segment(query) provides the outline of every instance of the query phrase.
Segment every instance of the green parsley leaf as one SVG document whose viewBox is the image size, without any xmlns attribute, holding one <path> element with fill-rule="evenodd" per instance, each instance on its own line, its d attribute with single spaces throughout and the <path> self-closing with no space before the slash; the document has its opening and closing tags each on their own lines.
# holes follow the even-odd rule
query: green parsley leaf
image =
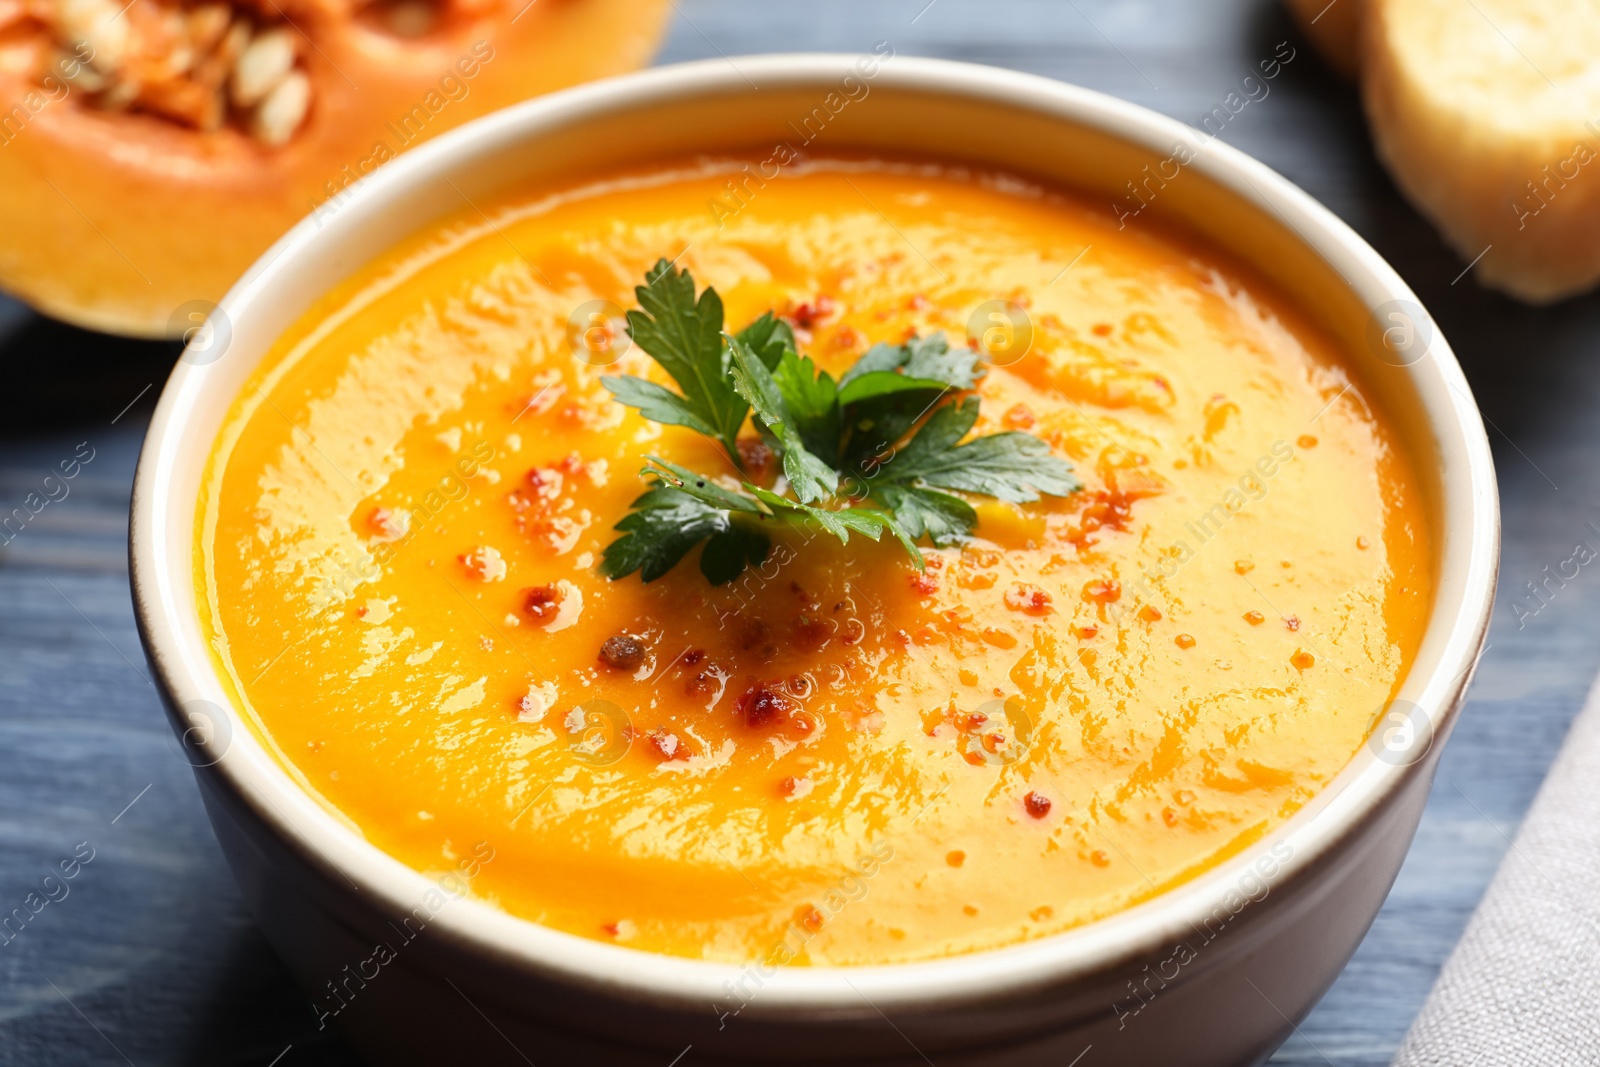
<svg viewBox="0 0 1600 1067">
<path fill-rule="evenodd" d="M 947 391 L 954 387 L 937 379 L 912 377 L 895 371 L 875 371 L 853 378 L 838 391 L 837 398 L 840 405 L 857 405 L 864 401 L 891 394 L 906 392 Z"/>
<path fill-rule="evenodd" d="M 747 483 L 746 489 L 779 516 L 788 516 L 804 521 L 813 522 L 846 544 L 851 532 L 859 533 L 876 542 L 885 530 L 895 534 L 907 548 L 918 570 L 923 570 L 924 560 L 911 542 L 898 527 L 892 515 L 882 510 L 857 508 L 825 509 L 795 502 L 764 489 Z"/>
<path fill-rule="evenodd" d="M 614 528 L 625 534 L 605 547 L 599 571 L 608 578 L 618 579 L 638 571 L 645 582 L 653 581 L 670 571 L 696 544 L 732 530 L 731 517 L 727 511 L 715 508 L 679 489 L 660 485 L 634 500 L 631 510 Z M 718 567 L 718 574 L 725 572 L 726 567 Z"/>
<path fill-rule="evenodd" d="M 972 396 L 937 410 L 916 436 L 883 467 L 893 481 L 982 494 L 1013 503 L 1026 503 L 1038 500 L 1041 494 L 1063 497 L 1082 488 L 1067 462 L 1053 455 L 1045 441 L 1024 432 L 1007 432 L 979 437 L 963 445 L 956 445 L 977 420 L 979 404 Z"/>
<path fill-rule="evenodd" d="M 735 335 L 749 347 L 769 370 L 775 369 L 784 353 L 794 353 L 798 350 L 790 323 L 776 317 L 770 310 Z"/>
<path fill-rule="evenodd" d="M 627 386 L 635 400 L 648 394 L 656 403 L 654 410 L 668 410 L 677 417 L 672 424 L 685 425 L 717 438 L 736 461 L 738 456 L 736 438 L 749 409 L 729 378 L 723 331 L 723 305 L 714 288 L 706 288 L 696 301 L 694 280 L 687 270 L 679 270 L 663 258 L 646 274 L 646 284 L 634 289 L 641 309 L 627 312 L 629 335 L 675 380 L 682 392 L 681 407 L 662 400 L 663 388 L 658 393 Z M 641 407 L 620 393 L 612 380 L 605 384 L 623 403 Z M 685 421 L 690 412 L 699 425 Z"/>
<path fill-rule="evenodd" d="M 844 408 L 848 439 L 841 452 L 841 466 L 867 471 L 939 403 L 976 385 L 983 374 L 978 353 L 968 349 L 951 350 L 942 333 L 923 338 L 913 338 L 901 345 L 874 344 L 840 379 L 840 400 Z"/>
<path fill-rule="evenodd" d="M 682 394 L 643 379 L 615 375 L 602 380 L 616 398 L 655 422 L 686 427 L 719 441 L 738 466 L 737 436 L 747 417 L 780 460 L 790 496 L 746 481 L 736 488 L 654 456 L 641 474 L 653 484 L 615 527 L 622 534 L 604 551 L 600 572 L 615 580 L 638 571 L 645 582 L 662 576 L 702 541 L 700 570 L 713 585 L 723 585 L 767 558 L 776 526 L 819 528 L 846 544 L 853 533 L 878 541 L 887 532 L 896 538 L 919 571 L 925 563 L 914 541 L 925 537 L 938 548 L 963 543 L 977 529 L 978 513 L 961 494 L 988 496 L 1018 504 L 1081 489 L 1068 464 L 1030 433 L 1006 432 L 964 441 L 978 420 L 979 399 L 971 392 L 985 373 L 975 350 L 950 347 L 942 333 L 871 347 L 836 381 L 798 352 L 792 327 L 769 311 L 733 335 L 723 331 L 723 305 L 713 288 L 696 295 L 691 275 L 662 259 L 636 290 L 642 309 L 628 313 L 630 334 L 678 384 Z"/>
<path fill-rule="evenodd" d="M 707 541 L 701 555 L 700 566 L 702 573 L 713 586 L 724 585 L 734 580 L 749 566 L 758 566 L 765 561 L 772 544 L 767 534 L 735 522 L 727 529 L 711 536 Z"/>
<path fill-rule="evenodd" d="M 604 550 L 600 571 L 613 580 L 640 570 L 642 580 L 649 582 L 670 570 L 700 541 L 705 540 L 700 563 L 702 573 L 715 586 L 734 580 L 748 566 L 763 563 L 770 549 L 770 537 L 750 522 L 768 517 L 755 500 L 720 486 L 707 477 L 652 456 L 643 474 L 655 480 L 655 487 L 633 502 L 632 511 L 614 527 L 625 534 Z"/>
<path fill-rule="evenodd" d="M 810 503 L 832 494 L 838 487 L 838 471 L 807 448 L 798 424 L 772 374 L 746 343 L 729 335 L 728 341 L 732 362 L 731 370 L 734 385 L 753 410 L 759 428 L 777 444 L 773 451 L 780 453 L 785 476 L 801 503 Z"/>
<path fill-rule="evenodd" d="M 869 348 L 841 378 L 841 387 L 848 385 L 856 379 L 872 373 L 895 372 L 909 378 L 935 381 L 950 388 L 963 390 L 973 388 L 984 373 L 979 367 L 980 357 L 976 351 L 969 349 L 951 350 L 942 332 L 914 338 L 901 345 L 876 344 Z"/>
<path fill-rule="evenodd" d="M 763 509 L 746 495 L 726 489 L 708 477 L 657 457 L 649 456 L 647 467 L 640 473 L 655 480 L 659 484 L 667 484 L 692 496 L 711 507 L 729 511 L 741 511 L 764 515 Z"/>
<path fill-rule="evenodd" d="M 967 539 L 978 525 L 978 516 L 972 505 L 958 497 L 935 490 L 893 483 L 873 484 L 870 489 L 871 498 L 893 513 L 911 540 L 927 536 L 935 547 L 946 547 L 960 543 Z"/>
<path fill-rule="evenodd" d="M 621 403 L 637 409 L 644 418 L 663 424 L 684 426 L 709 437 L 719 437 L 720 430 L 707 419 L 705 414 L 682 396 L 657 383 L 629 375 L 609 375 L 601 378 L 601 383 Z"/>
<path fill-rule="evenodd" d="M 839 449 L 841 398 L 836 384 L 827 373 L 819 373 L 810 358 L 798 356 L 793 350 L 786 350 L 773 370 L 773 379 L 789 413 L 792 422 L 808 451 L 832 461 Z"/>
</svg>

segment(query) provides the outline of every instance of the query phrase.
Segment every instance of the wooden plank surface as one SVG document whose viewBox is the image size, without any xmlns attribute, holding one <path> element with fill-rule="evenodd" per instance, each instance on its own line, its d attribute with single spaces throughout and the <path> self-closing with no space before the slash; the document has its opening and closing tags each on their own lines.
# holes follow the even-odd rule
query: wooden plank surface
<svg viewBox="0 0 1600 1067">
<path fill-rule="evenodd" d="M 885 39 L 899 51 L 1007 66 L 1087 85 L 1195 123 L 1283 40 L 1299 50 L 1266 98 L 1248 105 L 1222 134 L 1328 203 L 1394 263 L 1436 315 L 1461 358 L 1492 427 L 1507 539 L 1493 640 L 1460 727 L 1450 744 L 1415 846 L 1389 901 L 1351 965 L 1273 1064 L 1386 1065 L 1515 830 L 1600 663 L 1600 578 L 1586 568 L 1533 617 L 1518 622 L 1510 606 L 1544 567 L 1567 559 L 1578 541 L 1600 546 L 1600 385 L 1600 303 L 1592 298 L 1534 311 L 1481 291 L 1394 189 L 1372 157 L 1353 90 L 1326 72 L 1271 0 L 934 0 L 680 1 L 662 62 L 782 50 L 862 51 Z M 148 681 L 132 620 L 124 556 L 130 478 L 150 408 L 175 354 L 169 345 L 120 342 L 65 328 L 0 302 L 0 357 L 7 402 L 0 423 L 0 514 L 20 504 L 61 461 L 93 451 L 61 499 L 49 503 L 0 549 L 0 912 L 16 907 L 83 841 L 95 852 L 64 898 L 48 904 L 0 954 L 0 1065 L 99 1064 L 348 1064 L 356 1061 L 335 1038 L 317 1035 L 308 1007 L 245 914 Z"/>
</svg>

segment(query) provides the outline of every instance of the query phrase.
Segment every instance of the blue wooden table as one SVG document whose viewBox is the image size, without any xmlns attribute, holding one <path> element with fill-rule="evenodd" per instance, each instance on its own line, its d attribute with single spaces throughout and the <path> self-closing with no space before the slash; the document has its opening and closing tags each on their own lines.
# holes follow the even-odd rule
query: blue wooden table
<svg viewBox="0 0 1600 1067">
<path fill-rule="evenodd" d="M 1321 66 L 1272 0 L 811 0 L 679 0 L 662 62 L 780 50 L 864 51 L 882 39 L 899 51 L 1006 66 L 1094 87 L 1196 123 L 1284 40 L 1299 50 L 1266 98 L 1250 103 L 1221 135 L 1298 182 L 1362 232 L 1417 289 L 1456 348 L 1492 428 L 1504 507 L 1506 548 L 1492 645 L 1443 764 L 1417 842 L 1385 908 L 1343 977 L 1272 1062 L 1278 1064 L 1386 1065 L 1509 842 L 1600 662 L 1600 576 L 1585 568 L 1534 615 L 1513 613 L 1529 582 L 1571 555 L 1578 541 L 1600 548 L 1600 302 L 1592 298 L 1534 311 L 1479 290 L 1433 233 L 1399 197 L 1371 154 L 1355 92 Z M 124 551 L 131 473 L 154 399 L 175 355 L 170 345 L 116 341 L 61 326 L 0 301 L 0 360 L 6 388 L 0 416 L 0 516 L 35 494 L 52 499 L 23 525 L 0 533 L 0 914 L 20 906 L 59 861 L 93 850 L 67 896 L 48 902 L 0 952 L 0 1065 L 76 1064 L 351 1064 L 356 1060 L 335 1037 L 317 1033 L 308 1006 L 250 922 L 211 835 L 188 771 L 157 705 L 132 621 Z M 44 476 L 73 457 L 88 458 L 63 491 Z"/>
</svg>

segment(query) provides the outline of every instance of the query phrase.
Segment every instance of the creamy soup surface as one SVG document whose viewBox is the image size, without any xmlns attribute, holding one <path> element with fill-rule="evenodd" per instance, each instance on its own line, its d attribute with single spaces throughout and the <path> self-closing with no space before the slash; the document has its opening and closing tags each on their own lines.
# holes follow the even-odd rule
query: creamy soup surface
<svg viewBox="0 0 1600 1067">
<path fill-rule="evenodd" d="M 1411 461 L 1330 342 L 1261 280 L 1182 238 L 1016 180 L 951 168 L 867 160 L 815 160 L 729 192 L 742 161 L 677 165 L 481 205 L 373 263 L 327 297 L 284 336 L 231 409 L 210 463 L 195 551 L 204 625 L 234 697 L 296 780 L 380 848 L 424 873 L 476 868 L 472 894 L 548 927 L 644 950 L 713 960 L 816 964 L 879 964 L 971 952 L 1064 931 L 1161 893 L 1248 847 L 1306 803 L 1350 760 L 1405 673 L 1428 617 L 1432 553 Z M 940 331 L 960 346 L 1001 320 L 973 311 L 993 300 L 1033 334 L 1026 354 L 1000 348 L 980 386 L 979 434 L 1026 429 L 1074 465 L 1082 491 L 1021 506 L 973 497 L 982 521 L 970 545 L 924 551 L 923 575 L 898 545 L 779 531 L 765 565 L 713 588 L 690 557 L 658 581 L 602 578 L 596 567 L 653 454 L 713 475 L 733 473 L 722 451 L 697 433 L 644 420 L 601 387 L 606 373 L 668 380 L 638 346 L 584 330 L 591 301 L 636 307 L 633 286 L 664 256 L 720 292 L 733 330 L 772 308 L 793 323 L 801 351 L 835 374 L 873 343 Z M 527 589 L 559 589 L 559 611 L 530 614 Z M 615 636 L 636 641 L 638 657 L 600 657 Z"/>
</svg>

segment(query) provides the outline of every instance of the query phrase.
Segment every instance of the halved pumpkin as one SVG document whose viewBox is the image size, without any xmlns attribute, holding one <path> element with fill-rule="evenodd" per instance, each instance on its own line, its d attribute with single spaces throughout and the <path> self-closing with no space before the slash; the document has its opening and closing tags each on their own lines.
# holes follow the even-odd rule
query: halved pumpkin
<svg viewBox="0 0 1600 1067">
<path fill-rule="evenodd" d="M 667 0 L 118 0 L 0 0 L 0 287 L 53 316 L 97 330 L 148 337 L 176 336 L 198 323 L 191 309 L 220 296 L 267 247 L 303 215 L 338 209 L 344 188 L 408 147 L 487 112 L 547 91 L 634 68 L 648 60 L 661 34 Z"/>
</svg>

